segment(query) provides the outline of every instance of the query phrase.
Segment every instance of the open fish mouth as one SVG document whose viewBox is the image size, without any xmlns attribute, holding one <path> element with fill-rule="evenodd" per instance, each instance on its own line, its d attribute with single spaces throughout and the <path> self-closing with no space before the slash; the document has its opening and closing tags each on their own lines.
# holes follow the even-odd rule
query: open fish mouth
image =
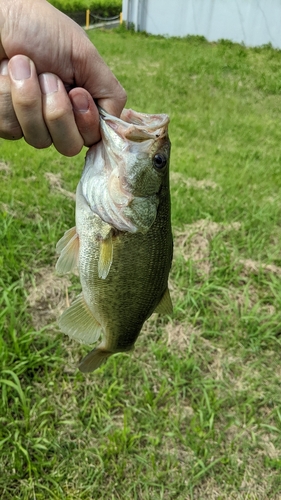
<svg viewBox="0 0 281 500">
<path fill-rule="evenodd" d="M 169 121 L 169 116 L 165 114 L 148 114 L 137 112 L 131 109 L 125 109 L 123 110 L 120 118 L 113 117 L 106 112 L 106 111 L 99 107 L 100 119 L 106 121 L 111 128 L 121 137 L 125 140 L 126 139 L 135 142 L 140 142 L 152 139 L 163 139 L 167 137 L 167 133 Z"/>
</svg>

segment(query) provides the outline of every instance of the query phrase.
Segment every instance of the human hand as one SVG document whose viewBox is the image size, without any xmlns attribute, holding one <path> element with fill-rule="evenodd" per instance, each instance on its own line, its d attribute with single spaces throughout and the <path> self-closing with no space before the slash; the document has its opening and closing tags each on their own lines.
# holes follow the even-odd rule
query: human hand
<svg viewBox="0 0 281 500">
<path fill-rule="evenodd" d="M 44 0 L 0 0 L 0 137 L 8 139 L 18 139 L 23 136 L 28 143 L 37 148 L 44 148 L 53 143 L 59 152 L 67 156 L 72 156 L 78 153 L 84 145 L 90 146 L 100 139 L 99 116 L 95 101 L 110 114 L 119 116 L 126 102 L 126 93 L 79 26 Z"/>
</svg>

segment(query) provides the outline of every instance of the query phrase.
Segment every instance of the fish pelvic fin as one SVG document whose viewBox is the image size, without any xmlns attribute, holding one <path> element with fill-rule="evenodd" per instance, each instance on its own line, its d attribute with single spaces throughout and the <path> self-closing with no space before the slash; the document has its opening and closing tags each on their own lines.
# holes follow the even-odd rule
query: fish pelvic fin
<svg viewBox="0 0 281 500">
<path fill-rule="evenodd" d="M 92 350 L 87 356 L 83 358 L 79 365 L 79 370 L 83 373 L 89 373 L 94 371 L 98 368 L 105 362 L 107 358 L 113 354 L 113 352 L 107 351 L 100 348 L 95 348 L 97 349 Z"/>
<path fill-rule="evenodd" d="M 59 326 L 62 332 L 81 343 L 87 344 L 91 344 L 95 342 L 99 339 L 102 329 L 100 324 L 93 315 L 85 301 L 83 294 L 80 294 L 71 305 L 68 309 L 66 309 L 58 321 Z"/>
<path fill-rule="evenodd" d="M 64 236 L 59 240 L 56 246 L 56 250 L 60 255 L 56 264 L 56 269 L 57 273 L 61 275 L 69 273 L 74 271 L 77 267 L 79 255 L 79 238 L 76 232 L 76 227 L 74 227 L 65 232 Z"/>
<path fill-rule="evenodd" d="M 165 315 L 166 314 L 171 314 L 173 311 L 173 307 L 169 291 L 169 289 L 167 288 L 159 303 L 155 309 L 154 312 L 156 313 Z"/>
<path fill-rule="evenodd" d="M 100 245 L 100 252 L 98 264 L 98 274 L 99 278 L 106 279 L 110 270 L 111 265 L 113 260 L 113 245 L 111 231 L 110 233 L 106 239 L 102 239 Z"/>
</svg>

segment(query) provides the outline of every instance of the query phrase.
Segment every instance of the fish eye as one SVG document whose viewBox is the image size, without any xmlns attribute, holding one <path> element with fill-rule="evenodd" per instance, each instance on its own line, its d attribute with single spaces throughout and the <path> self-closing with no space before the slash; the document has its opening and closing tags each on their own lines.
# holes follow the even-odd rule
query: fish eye
<svg viewBox="0 0 281 500">
<path fill-rule="evenodd" d="M 156 154 L 153 159 L 153 163 L 155 168 L 160 170 L 164 168 L 166 166 L 167 162 L 167 157 L 162 154 Z"/>
</svg>

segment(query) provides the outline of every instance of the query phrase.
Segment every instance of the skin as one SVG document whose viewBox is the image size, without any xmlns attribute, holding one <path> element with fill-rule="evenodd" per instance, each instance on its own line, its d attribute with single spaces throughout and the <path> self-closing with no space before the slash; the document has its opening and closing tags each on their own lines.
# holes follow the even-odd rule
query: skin
<svg viewBox="0 0 281 500">
<path fill-rule="evenodd" d="M 126 102 L 126 94 L 124 90 L 80 27 L 70 19 L 44 0 L 0 0 L 0 138 L 15 140 L 24 137 L 27 143 L 38 149 L 49 147 L 52 143 L 62 155 L 73 156 L 79 153 L 83 146 L 91 146 L 100 139 L 99 116 L 95 102 L 111 114 L 119 117 Z"/>
</svg>

